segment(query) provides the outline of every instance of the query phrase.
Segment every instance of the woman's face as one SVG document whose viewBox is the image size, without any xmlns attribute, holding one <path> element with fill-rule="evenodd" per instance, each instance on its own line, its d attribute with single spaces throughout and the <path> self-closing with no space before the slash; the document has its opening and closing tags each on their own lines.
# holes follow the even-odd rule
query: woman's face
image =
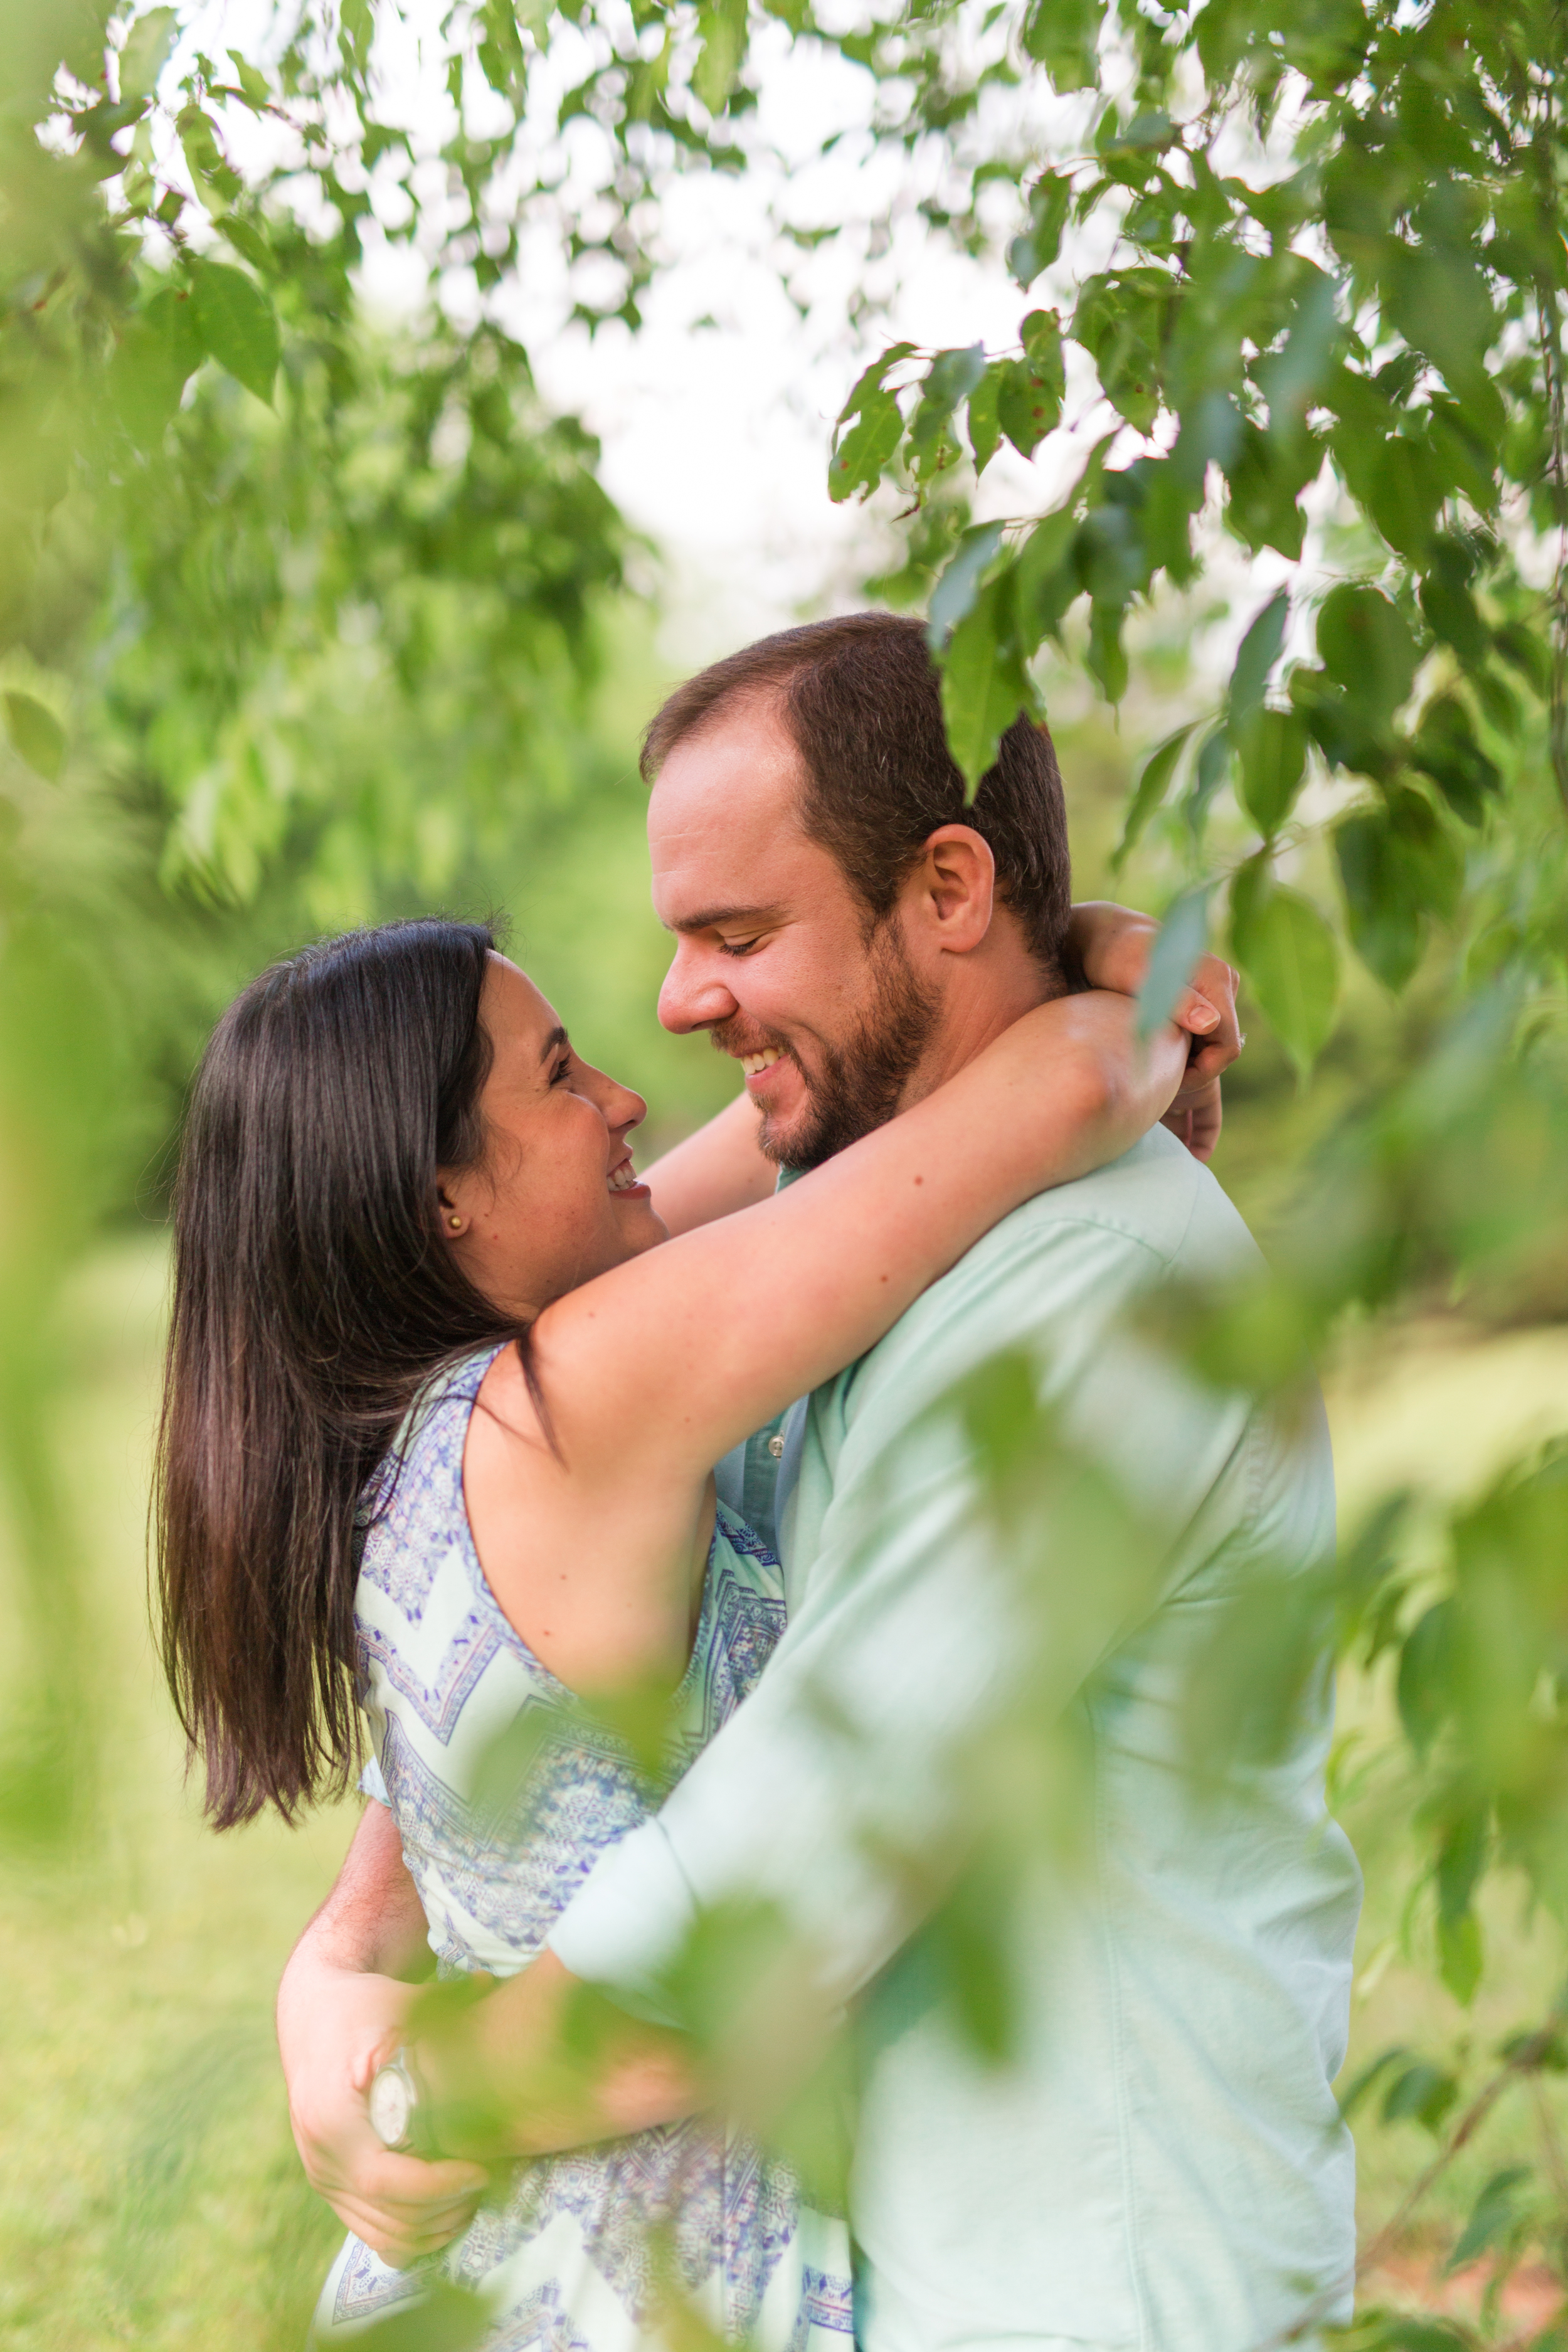
<svg viewBox="0 0 1568 2352">
<path fill-rule="evenodd" d="M 666 1239 L 666 1229 L 634 1172 L 627 1137 L 646 1115 L 646 1102 L 575 1056 L 553 1010 L 521 971 L 502 956 L 490 955 L 479 1015 L 491 1045 L 492 1063 L 479 1102 L 486 1130 L 485 1158 L 478 1168 L 440 1172 L 440 1211 L 444 1234 L 471 1282 L 500 1308 L 525 1320 L 564 1292 Z"/>
</svg>

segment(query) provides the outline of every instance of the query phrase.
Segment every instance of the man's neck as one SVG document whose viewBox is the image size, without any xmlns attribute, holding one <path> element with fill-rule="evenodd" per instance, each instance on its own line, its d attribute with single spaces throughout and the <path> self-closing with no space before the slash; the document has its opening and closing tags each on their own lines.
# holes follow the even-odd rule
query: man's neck
<svg viewBox="0 0 1568 2352">
<path fill-rule="evenodd" d="M 1021 941 L 981 968 L 967 969 L 952 992 L 925 1051 L 906 1086 L 898 1107 L 903 1110 L 922 1099 L 972 1061 L 1026 1012 L 1068 991 L 1061 974 L 1050 972 L 1025 950 Z"/>
</svg>

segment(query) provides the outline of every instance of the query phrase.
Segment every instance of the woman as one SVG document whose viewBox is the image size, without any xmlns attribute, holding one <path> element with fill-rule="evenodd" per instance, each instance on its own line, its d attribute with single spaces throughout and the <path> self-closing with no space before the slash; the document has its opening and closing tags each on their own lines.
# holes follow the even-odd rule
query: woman
<svg viewBox="0 0 1568 2352">
<path fill-rule="evenodd" d="M 645 1113 L 640 1098 L 576 1059 L 552 1010 L 482 927 L 434 920 L 384 927 L 304 950 L 252 982 L 218 1025 L 198 1074 L 182 1164 L 158 1506 L 165 1654 L 183 1723 L 205 1759 L 208 1807 L 220 1827 L 342 1787 L 357 1759 L 356 1672 L 380 1768 L 445 1974 L 520 1969 L 603 1847 L 637 1820 L 751 1686 L 783 1622 L 778 1566 L 757 1538 L 715 1504 L 710 1465 L 742 1438 L 873 1343 L 991 1224 L 1030 1194 L 1115 1157 L 1165 1109 L 1184 1074 L 1186 1044 L 1174 1030 L 1136 1049 L 1125 1001 L 1097 992 L 1030 1013 L 935 1094 L 775 1197 L 668 1240 L 650 1184 L 635 1178 L 627 1139 Z M 660 2303 L 647 2228 L 667 2225 L 680 2287 L 714 2327 L 765 2345 L 838 2351 L 849 2286 L 844 2224 L 803 2204 L 789 2175 L 658 2085 L 604 2126 L 635 2136 L 524 2166 L 443 2260 L 450 2275 L 487 2290 L 497 2346 L 547 2343 L 619 2352 L 653 2341 Z M 322 2296 L 319 2335 L 352 2328 L 416 2288 L 351 2239 Z M 580 1701 L 654 1685 L 671 1694 L 660 1762 L 640 1762 Z M 714 1124 L 716 1165 L 734 1166 L 733 1114 Z"/>
</svg>

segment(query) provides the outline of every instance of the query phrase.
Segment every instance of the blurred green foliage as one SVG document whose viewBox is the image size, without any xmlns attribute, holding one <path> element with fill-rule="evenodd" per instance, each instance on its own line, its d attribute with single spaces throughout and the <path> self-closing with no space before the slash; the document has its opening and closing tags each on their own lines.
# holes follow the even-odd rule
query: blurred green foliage
<svg viewBox="0 0 1568 2352">
<path fill-rule="evenodd" d="M 1165 1336 L 1207 1378 L 1258 1377 L 1410 1322 L 1494 1334 L 1567 1314 L 1568 479 L 1564 476 L 1563 14 L 1550 0 L 1211 0 L 1194 12 L 1124 1 L 931 4 L 822 22 L 809 0 L 759 10 L 658 0 L 560 14 L 460 0 L 426 43 L 447 101 L 428 135 L 384 118 L 369 0 L 279 11 L 254 55 L 203 55 L 170 7 L 115 17 L 101 0 L 0 0 L 0 1478 L 18 1549 L 27 1666 L 0 1745 L 0 1827 L 41 1853 L 94 1818 L 94 1679 L 80 1551 L 47 1440 L 62 1377 L 61 1286 L 108 1218 L 159 1206 L 183 1083 L 205 1025 L 239 978 L 305 929 L 422 904 L 511 902 L 528 953 L 593 1054 L 631 1055 L 667 1118 L 712 1107 L 722 1075 L 659 1037 L 648 1013 L 660 957 L 643 896 L 631 737 L 654 667 L 626 573 L 632 547 L 580 425 L 548 414 L 492 305 L 532 221 L 561 227 L 584 318 L 638 324 L 672 174 L 744 172 L 766 154 L 755 98 L 769 59 L 791 44 L 836 57 L 872 89 L 871 142 L 942 166 L 918 203 L 931 236 L 1005 255 L 1028 308 L 1014 350 L 888 348 L 848 393 L 829 467 L 829 494 L 897 492 L 906 554 L 874 592 L 929 606 L 956 756 L 973 776 L 1016 711 L 1048 707 L 1074 771 L 1079 852 L 1197 931 L 1216 915 L 1264 1022 L 1234 1080 L 1225 1171 L 1271 1241 L 1269 1289 L 1195 1303 Z M 1533 1433 L 1477 1492 L 1386 1498 L 1351 1526 L 1331 1606 L 1360 1696 L 1346 1771 L 1400 1952 L 1440 1987 L 1430 2041 L 1368 2053 L 1367 2109 L 1445 2149 L 1477 2097 L 1539 2088 L 1559 2054 L 1538 2013 L 1492 2017 L 1487 1924 L 1517 1895 L 1563 1974 L 1568 1485 Z M 1482 2178 L 1452 2253 L 1562 2264 L 1567 2176 L 1548 2098 L 1538 2148 Z M 1241 1624 L 1208 1674 L 1206 1714 L 1266 1744 L 1318 1619 Z M 973 1759 L 979 1855 L 948 1922 L 982 2040 L 1002 2030 L 984 1967 L 996 1910 L 984 1869 L 1018 1826 L 988 1819 L 984 1759 Z M 457 300 L 394 332 L 361 314 L 355 278 L 372 221 Z M 1002 442 L 1068 484 L 1046 515 L 971 521 Z M 569 122 L 599 140 L 594 202 L 567 201 L 550 142 Z M 1080 688 L 1087 677 L 1147 751 L 1136 775 Z M 1368 2314 L 1357 2347 L 1462 2340 Z M 1223 625 L 1207 580 L 1257 567 Z"/>
</svg>

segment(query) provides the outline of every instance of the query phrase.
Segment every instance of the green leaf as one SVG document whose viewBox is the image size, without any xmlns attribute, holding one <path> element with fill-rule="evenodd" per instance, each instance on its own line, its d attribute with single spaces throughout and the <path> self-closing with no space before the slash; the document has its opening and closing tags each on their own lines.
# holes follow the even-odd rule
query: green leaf
<svg viewBox="0 0 1568 2352">
<path fill-rule="evenodd" d="M 984 343 L 977 342 L 969 348 L 942 351 L 934 356 L 921 383 L 921 398 L 909 430 L 907 452 L 911 469 L 921 478 L 942 470 L 952 456 L 951 424 L 957 408 L 981 383 L 986 371 Z"/>
<path fill-rule="evenodd" d="M 527 60 L 520 36 L 513 0 L 485 0 L 477 19 L 480 36 L 477 51 L 479 66 L 490 89 L 515 104 L 521 100 L 526 80 Z"/>
<path fill-rule="evenodd" d="M 1424 1758 L 1450 1709 L 1454 1621 L 1453 1601 L 1445 1598 L 1427 1610 L 1406 1636 L 1402 1648 L 1395 1696 L 1404 1729 L 1418 1756 Z"/>
<path fill-rule="evenodd" d="M 702 47 L 692 77 L 692 89 L 710 114 L 716 117 L 724 111 L 737 79 L 746 48 L 748 21 L 747 0 L 708 0 L 699 12 L 698 27 Z"/>
<path fill-rule="evenodd" d="M 1111 871 L 1119 873 L 1156 809 L 1162 804 L 1185 744 L 1197 722 L 1188 722 L 1165 739 L 1153 751 L 1141 772 L 1124 822 L 1121 836 L 1111 857 Z"/>
<path fill-rule="evenodd" d="M 1494 438 L 1502 425 L 1502 404 L 1485 370 L 1485 357 L 1497 337 L 1500 324 L 1480 268 L 1471 254 L 1424 240 L 1417 245 L 1396 244 L 1384 290 L 1388 317 L 1415 349 L 1424 352 L 1442 373 L 1479 429 Z"/>
<path fill-rule="evenodd" d="M 1087 661 L 1092 675 L 1097 678 L 1110 704 L 1119 704 L 1126 691 L 1129 673 L 1127 656 L 1121 635 L 1125 607 L 1091 599 Z"/>
<path fill-rule="evenodd" d="M 1143 1040 L 1153 1034 L 1169 1018 L 1207 943 L 1209 900 L 1213 885 L 1207 882 L 1183 894 L 1167 911 L 1151 954 L 1146 975 L 1137 1000 L 1135 1035 Z"/>
<path fill-rule="evenodd" d="M 209 189 L 220 201 L 216 208 L 209 201 L 208 211 L 226 207 L 242 193 L 242 182 L 227 163 L 219 143 L 216 125 L 199 106 L 188 104 L 179 111 L 176 125 L 184 154 L 199 190 Z"/>
<path fill-rule="evenodd" d="M 1307 726 L 1300 711 L 1256 709 L 1243 722 L 1230 721 L 1229 733 L 1239 760 L 1241 801 L 1266 838 L 1272 836 L 1289 812 L 1304 779 L 1307 741 Z"/>
<path fill-rule="evenodd" d="M 906 341 L 890 346 L 863 372 L 854 386 L 839 417 L 829 471 L 829 497 L 840 503 L 859 488 L 868 496 L 875 490 L 903 435 L 903 418 L 893 394 L 882 387 L 887 372 L 910 355 L 915 347 Z M 842 429 L 851 416 L 858 419 L 847 433 Z"/>
<path fill-rule="evenodd" d="M 238 51 L 231 47 L 226 52 L 235 74 L 236 82 L 254 110 L 259 111 L 270 104 L 271 93 L 266 77 L 245 58 Z"/>
<path fill-rule="evenodd" d="M 1269 675 L 1281 652 L 1289 618 L 1289 602 L 1288 591 L 1280 590 L 1254 617 L 1239 644 L 1227 696 L 1228 716 L 1233 726 L 1243 721 L 1262 703 Z"/>
<path fill-rule="evenodd" d="M 1419 600 L 1423 615 L 1436 636 L 1451 646 L 1467 670 L 1480 668 L 1489 656 L 1489 635 L 1468 584 L 1474 562 L 1468 549 L 1448 538 L 1438 540 L 1429 551 L 1427 571 L 1419 586 Z"/>
<path fill-rule="evenodd" d="M 1336 2100 L 1342 2119 L 1349 2120 L 1376 2084 L 1393 2067 L 1409 2062 L 1412 2053 L 1403 2045 L 1394 2045 L 1384 2051 L 1362 2067 Z"/>
<path fill-rule="evenodd" d="M 1069 174 L 1047 170 L 1035 182 L 1029 192 L 1028 226 L 1008 245 L 1006 259 L 1009 269 L 1025 291 L 1058 257 L 1072 196 L 1072 183 Z"/>
<path fill-rule="evenodd" d="M 1472 1910 L 1454 1918 L 1440 1916 L 1437 1924 L 1438 1972 L 1445 1986 L 1457 2001 L 1467 2008 L 1473 2000 L 1484 1968 L 1480 1923 Z"/>
<path fill-rule="evenodd" d="M 1094 357 L 1101 386 L 1112 407 L 1139 432 L 1148 433 L 1159 412 L 1164 326 L 1175 294 L 1175 282 L 1162 270 L 1144 267 L 1112 274 L 1091 275 L 1081 287 L 1071 326 L 1072 337 Z"/>
<path fill-rule="evenodd" d="M 1022 714 L 1033 715 L 1037 699 L 1011 634 L 1010 583 L 1005 573 L 987 585 L 952 633 L 942 658 L 942 681 L 943 710 L 949 746 L 973 795 L 994 760 L 1001 736 Z"/>
<path fill-rule="evenodd" d="M 978 595 L 982 575 L 996 552 L 1004 534 L 1004 525 L 995 523 L 965 530 L 932 592 L 929 609 L 928 642 L 933 653 L 940 653 L 951 631 L 972 610 Z"/>
<path fill-rule="evenodd" d="M 1329 592 L 1320 610 L 1317 625 L 1317 649 L 1330 677 L 1341 687 L 1352 708 L 1373 729 L 1384 729 L 1409 695 L 1420 656 L 1405 619 L 1379 590 L 1364 583 L 1342 583 Z"/>
<path fill-rule="evenodd" d="M 967 404 L 967 425 L 977 474 L 983 473 L 994 456 L 1002 436 L 998 403 L 1004 373 L 1011 362 L 998 362 L 988 366 L 984 376 L 970 395 Z"/>
<path fill-rule="evenodd" d="M 163 287 L 142 310 L 128 321 L 110 371 L 110 388 L 118 415 L 133 441 L 145 448 L 156 443 L 179 404 L 185 382 L 202 362 L 205 353 L 193 320 L 191 300 L 174 287 Z"/>
<path fill-rule="evenodd" d="M 256 268 L 264 271 L 274 267 L 274 257 L 265 236 L 254 223 L 231 211 L 222 222 L 223 235 L 240 255 Z"/>
<path fill-rule="evenodd" d="M 173 7 L 159 7 L 134 20 L 120 53 L 119 74 L 121 100 L 144 100 L 152 95 L 174 45 L 178 28 L 177 14 Z"/>
<path fill-rule="evenodd" d="M 1336 281 L 1309 263 L 1302 264 L 1308 273 L 1286 343 L 1280 351 L 1257 362 L 1251 373 L 1268 404 L 1268 437 L 1277 442 L 1299 433 L 1309 411 L 1321 398 L 1339 336 Z"/>
<path fill-rule="evenodd" d="M 1270 546 L 1294 562 L 1300 557 L 1306 522 L 1300 504 L 1302 492 L 1321 468 L 1321 445 L 1310 434 L 1301 434 L 1281 446 L 1249 420 L 1243 420 L 1232 446 L 1218 458 L 1231 492 L 1226 509 L 1226 526 L 1252 550 Z"/>
<path fill-rule="evenodd" d="M 1332 1027 L 1338 992 L 1338 952 L 1331 930 L 1310 902 L 1289 889 L 1278 887 L 1239 907 L 1232 886 L 1232 940 L 1234 951 L 1263 1010 L 1304 1081 Z"/>
<path fill-rule="evenodd" d="M 195 256 L 191 261 L 192 292 L 190 307 L 193 324 L 205 350 L 258 397 L 270 405 L 281 353 L 278 320 L 269 299 L 253 278 L 238 268 Z"/>
<path fill-rule="evenodd" d="M 1047 635 L 1057 634 L 1066 611 L 1082 590 L 1076 557 L 1076 543 L 1079 527 L 1072 502 L 1040 519 L 1021 546 L 1013 569 L 1015 610 L 1021 651 L 1031 654 Z"/>
<path fill-rule="evenodd" d="M 1450 829 L 1420 793 L 1395 787 L 1382 808 L 1354 812 L 1334 829 L 1333 842 L 1346 899 L 1352 940 L 1359 954 L 1383 984 L 1397 993 L 1416 968 L 1428 918 L 1447 919 L 1455 911 L 1463 880 L 1463 857 Z"/>
<path fill-rule="evenodd" d="M 68 742 L 65 730 L 54 711 L 37 698 L 17 688 L 0 693 L 8 736 L 16 751 L 31 769 L 49 782 L 58 781 Z"/>
<path fill-rule="evenodd" d="M 346 61 L 362 79 L 366 70 L 374 37 L 374 23 L 372 0 L 340 0 L 340 46 Z"/>
<path fill-rule="evenodd" d="M 900 341 L 889 347 L 865 369 L 856 382 L 837 421 L 840 426 L 862 410 L 866 397 L 881 391 L 888 372 L 913 353 L 917 347 L 912 342 Z"/>
<path fill-rule="evenodd" d="M 1458 2097 L 1458 2084 L 1451 2074 L 1430 2062 L 1417 2059 L 1408 2062 L 1396 2074 L 1383 2102 L 1382 2116 L 1384 2122 L 1415 2120 L 1436 2135 Z"/>
<path fill-rule="evenodd" d="M 999 363 L 997 385 L 996 414 L 1002 431 L 1023 457 L 1032 457 L 1035 448 L 1060 420 L 1061 391 L 1027 361 L 1011 360 Z"/>
<path fill-rule="evenodd" d="M 1409 746 L 1412 763 L 1436 784 L 1450 806 L 1467 824 L 1479 825 L 1489 803 L 1500 793 L 1502 781 L 1497 766 L 1479 747 L 1468 711 L 1455 697 L 1443 695 L 1427 705 Z"/>
<path fill-rule="evenodd" d="M 1057 90 L 1065 93 L 1090 87 L 1097 78 L 1098 45 L 1105 11 L 1105 0 L 1032 0 L 1022 28 L 1022 44 L 1027 56 L 1045 67 Z"/>
<path fill-rule="evenodd" d="M 1209 806 L 1227 777 L 1234 750 L 1227 729 L 1221 723 L 1208 731 L 1200 746 L 1183 809 L 1194 843 L 1202 839 Z"/>
<path fill-rule="evenodd" d="M 1496 2172 L 1480 2191 L 1469 2218 L 1444 2268 L 1447 2275 L 1461 2268 L 1507 2237 L 1520 2218 L 1523 2189 L 1532 2178 L 1531 2167 L 1513 2165 Z"/>
</svg>

